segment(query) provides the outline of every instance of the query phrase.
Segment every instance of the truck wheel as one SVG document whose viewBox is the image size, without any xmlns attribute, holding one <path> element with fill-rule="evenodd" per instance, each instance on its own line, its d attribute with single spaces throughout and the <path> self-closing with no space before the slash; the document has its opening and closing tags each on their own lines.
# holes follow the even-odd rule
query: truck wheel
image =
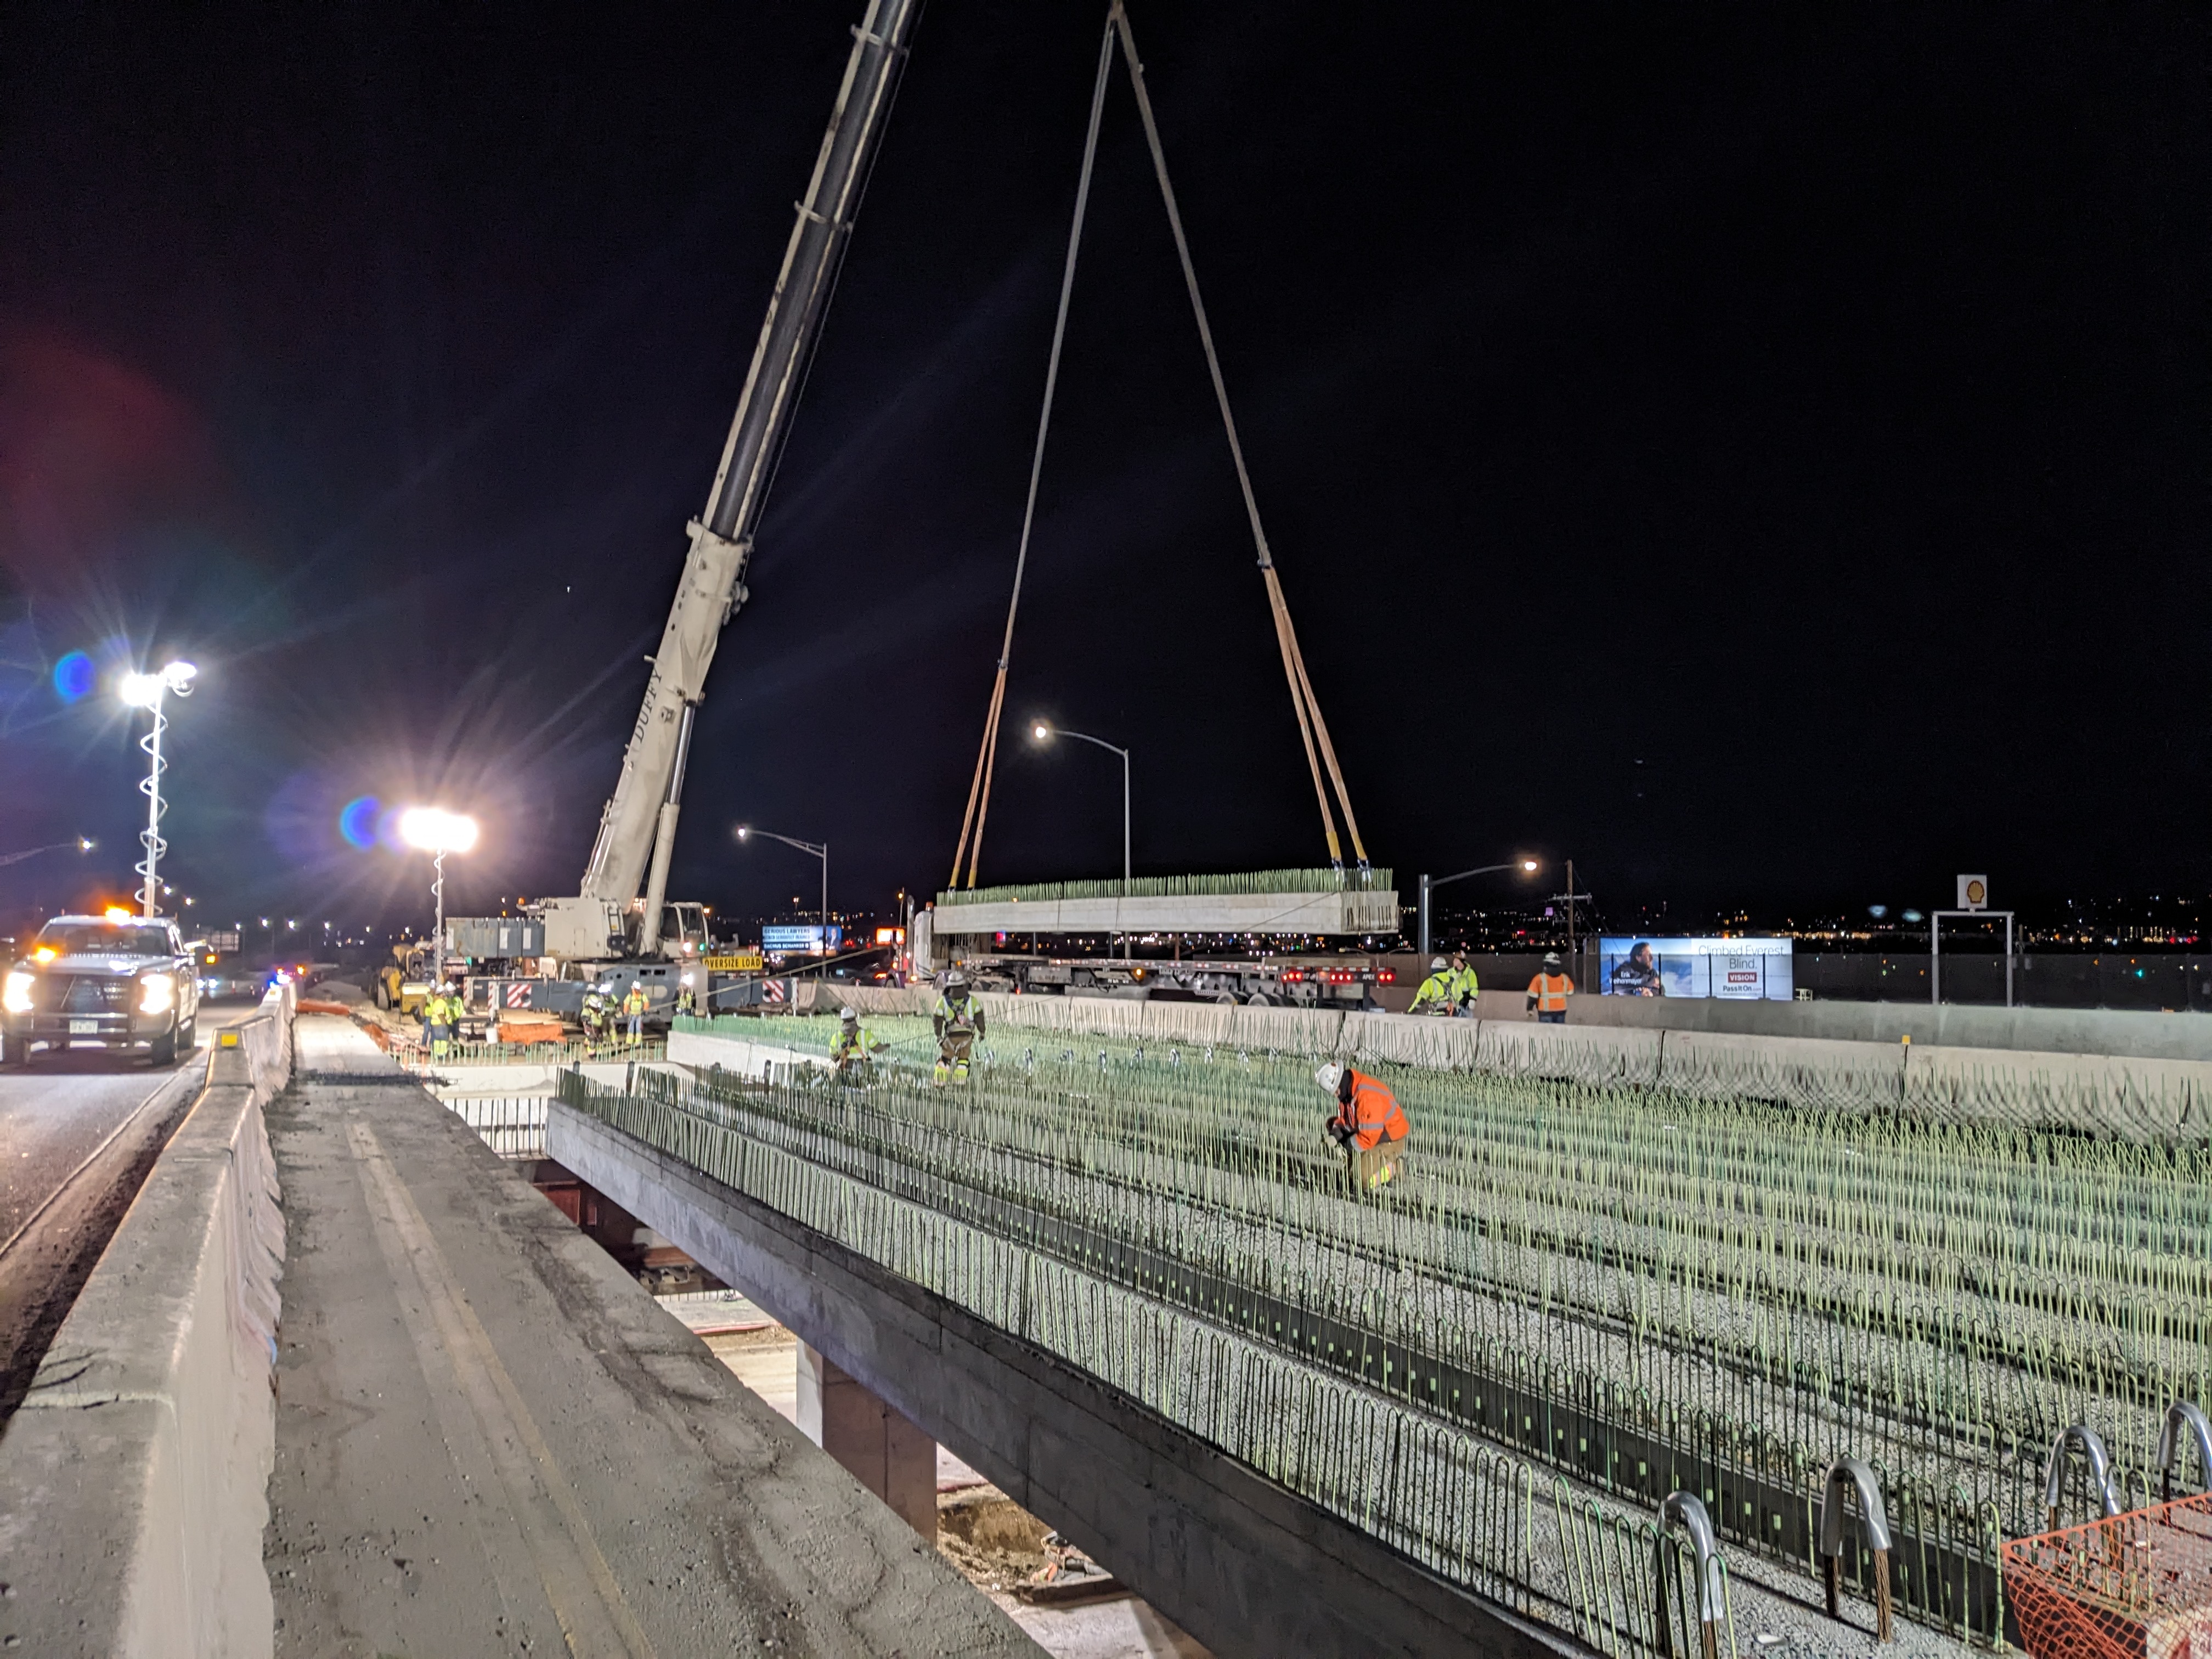
<svg viewBox="0 0 2212 1659">
<path fill-rule="evenodd" d="M 392 1005 L 389 990 L 384 980 L 380 976 L 374 983 L 374 998 L 376 1006 L 382 1010 L 389 1010 Z"/>
<path fill-rule="evenodd" d="M 179 1030 L 173 1024 L 168 1031 L 151 1043 L 149 1054 L 150 1064 L 158 1067 L 173 1064 L 177 1057 Z"/>
</svg>

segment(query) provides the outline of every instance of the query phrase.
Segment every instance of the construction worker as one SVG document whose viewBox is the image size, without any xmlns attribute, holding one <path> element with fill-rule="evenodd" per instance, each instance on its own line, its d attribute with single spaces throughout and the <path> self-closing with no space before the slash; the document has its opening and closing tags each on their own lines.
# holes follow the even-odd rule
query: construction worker
<svg viewBox="0 0 2212 1659">
<path fill-rule="evenodd" d="M 1455 951 L 1452 956 L 1450 969 L 1455 982 L 1458 994 L 1454 1010 L 1457 1017 L 1473 1018 L 1475 1015 L 1480 988 L 1478 975 L 1468 963 L 1463 952 Z"/>
<path fill-rule="evenodd" d="M 975 1041 L 985 1033 L 984 1011 L 971 995 L 965 975 L 957 969 L 947 973 L 933 1012 L 933 1026 L 940 1048 L 933 1078 L 939 1086 L 950 1079 L 964 1082 L 969 1075 L 970 1056 Z"/>
<path fill-rule="evenodd" d="M 1431 1016 L 1449 1016 L 1455 1012 L 1458 993 L 1457 979 L 1446 958 L 1439 955 L 1431 962 L 1430 973 L 1419 988 L 1410 1012 L 1415 1014 Z"/>
<path fill-rule="evenodd" d="M 621 1012 L 626 1022 L 626 1038 L 628 1046 L 634 1048 L 639 1046 L 642 1041 L 644 1019 L 651 1003 L 641 981 L 634 980 L 621 1005 Z"/>
<path fill-rule="evenodd" d="M 861 1025 L 856 1008 L 847 1006 L 840 1010 L 840 1029 L 831 1041 L 829 1057 L 838 1078 L 862 1081 L 873 1074 L 875 1054 L 884 1045 L 875 1034 Z"/>
<path fill-rule="evenodd" d="M 422 1006 L 433 1059 L 444 1059 L 458 1027 L 460 1011 L 459 1001 L 447 988 L 441 986 L 432 988 Z"/>
<path fill-rule="evenodd" d="M 697 1013 L 697 995 L 690 975 L 685 975 L 681 983 L 676 1003 L 676 1012 L 689 1016 Z"/>
<path fill-rule="evenodd" d="M 594 984 L 587 991 L 582 1001 L 581 1020 L 587 1052 L 595 1051 L 609 1035 L 609 1000 L 605 986 Z"/>
<path fill-rule="evenodd" d="M 1559 954 L 1552 951 L 1544 956 L 1542 970 L 1528 982 L 1527 1006 L 1540 1023 L 1565 1024 L 1567 1000 L 1575 992 L 1571 978 L 1565 973 Z"/>
<path fill-rule="evenodd" d="M 1400 1170 L 1410 1125 L 1393 1091 L 1379 1079 L 1347 1066 L 1326 1062 L 1315 1073 L 1316 1082 L 1335 1101 L 1336 1111 L 1325 1125 L 1325 1132 L 1344 1150 L 1355 1185 L 1363 1192 L 1372 1191 L 1391 1182 Z"/>
</svg>

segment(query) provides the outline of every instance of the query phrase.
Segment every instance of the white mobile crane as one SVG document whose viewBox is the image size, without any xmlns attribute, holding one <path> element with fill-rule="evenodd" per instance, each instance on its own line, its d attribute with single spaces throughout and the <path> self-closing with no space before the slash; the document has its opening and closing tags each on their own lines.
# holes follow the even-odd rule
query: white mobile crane
<svg viewBox="0 0 2212 1659">
<path fill-rule="evenodd" d="M 675 986 L 667 966 L 671 945 L 698 951 L 705 943 L 702 906 L 666 902 L 666 886 L 694 720 L 722 629 L 748 594 L 743 580 L 757 526 L 894 95 L 921 0 L 868 0 L 819 153 L 797 217 L 705 511 L 689 524 L 690 546 L 613 795 L 606 803 L 579 895 L 531 907 L 543 929 L 506 927 L 517 935 L 514 957 L 540 957 L 546 975 L 571 981 L 645 977 L 657 999 L 673 999 Z M 502 918 L 450 921 L 456 937 L 496 935 Z"/>
</svg>

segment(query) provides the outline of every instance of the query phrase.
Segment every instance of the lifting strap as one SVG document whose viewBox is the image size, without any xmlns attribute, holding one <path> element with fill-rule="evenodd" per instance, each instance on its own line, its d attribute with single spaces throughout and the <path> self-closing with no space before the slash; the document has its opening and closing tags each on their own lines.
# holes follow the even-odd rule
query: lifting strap
<svg viewBox="0 0 2212 1659">
<path fill-rule="evenodd" d="M 963 858 L 968 862 L 966 885 L 974 888 L 994 765 L 995 751 L 1013 635 L 1063 345 L 1111 62 L 1114 33 L 1110 17 L 1101 45 L 1078 191 L 1066 251 L 1040 418 L 1034 448 L 1012 594 L 982 740 L 952 869 L 951 886 L 960 886 Z"/>
<path fill-rule="evenodd" d="M 1120 42 L 1240 485 L 1321 815 L 1332 866 L 1341 874 L 1344 860 L 1322 770 L 1325 764 L 1364 883 L 1370 869 L 1329 733 L 1310 684 L 1249 477 L 1123 0 L 1112 0 L 1102 46 L 1031 470 L 1012 599 L 981 750 L 952 871 L 952 885 L 960 885 L 962 861 L 967 861 L 966 885 L 974 887 L 990 791 L 1014 623 L 1032 526 L 1034 511 L 1115 41 Z"/>
</svg>

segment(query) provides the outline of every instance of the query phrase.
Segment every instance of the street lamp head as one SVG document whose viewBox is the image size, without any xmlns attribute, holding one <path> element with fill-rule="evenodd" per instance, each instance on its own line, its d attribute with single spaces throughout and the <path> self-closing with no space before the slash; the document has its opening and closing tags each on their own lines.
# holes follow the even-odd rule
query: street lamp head
<svg viewBox="0 0 2212 1659">
<path fill-rule="evenodd" d="M 735 830 L 735 837 L 740 842 L 748 841 L 750 831 L 750 825 L 738 825 Z"/>
<path fill-rule="evenodd" d="M 1522 860 L 1522 870 L 1526 872 L 1534 873 L 1539 867 L 1538 861 L 1532 859 Z"/>
<path fill-rule="evenodd" d="M 1053 734 L 1049 726 L 1042 722 L 1037 722 L 1033 726 L 1033 738 L 1039 742 L 1048 741 Z"/>
<path fill-rule="evenodd" d="M 474 818 L 432 807 L 419 807 L 405 810 L 399 820 L 400 838 L 411 847 L 439 854 L 467 852 L 477 842 L 478 827 Z"/>
<path fill-rule="evenodd" d="M 173 660 L 161 671 L 161 678 L 168 690 L 179 696 L 189 695 L 191 685 L 198 672 L 196 665 L 180 660 Z"/>
<path fill-rule="evenodd" d="M 77 841 L 78 847 L 81 852 L 88 852 L 93 849 L 95 844 L 92 839 L 80 836 Z"/>
</svg>

